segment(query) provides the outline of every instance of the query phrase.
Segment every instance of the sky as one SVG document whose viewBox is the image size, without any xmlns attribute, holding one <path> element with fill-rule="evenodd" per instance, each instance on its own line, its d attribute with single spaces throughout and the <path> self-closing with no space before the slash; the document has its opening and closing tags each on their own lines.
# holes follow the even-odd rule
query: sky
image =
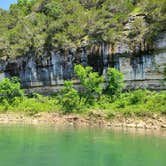
<svg viewBox="0 0 166 166">
<path fill-rule="evenodd" d="M 10 4 L 17 2 L 17 0 L 0 0 L 0 8 L 2 8 L 8 10 L 10 6 Z"/>
</svg>

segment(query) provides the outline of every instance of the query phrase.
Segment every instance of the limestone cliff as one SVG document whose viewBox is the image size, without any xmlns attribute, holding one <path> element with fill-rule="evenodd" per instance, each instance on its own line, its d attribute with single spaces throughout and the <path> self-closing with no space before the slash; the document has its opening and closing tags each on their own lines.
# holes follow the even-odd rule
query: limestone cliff
<svg viewBox="0 0 166 166">
<path fill-rule="evenodd" d="M 93 66 L 94 70 L 99 72 L 100 74 L 104 74 L 107 70 L 108 67 L 114 67 L 120 70 L 125 75 L 125 79 L 127 86 L 129 89 L 142 87 L 140 88 L 161 89 L 166 89 L 166 85 L 163 79 L 164 77 L 164 69 L 166 65 L 166 33 L 163 33 L 154 43 L 154 51 L 149 52 L 141 51 L 136 53 L 131 51 L 128 44 L 121 42 L 113 45 L 106 43 L 101 43 L 95 44 L 89 47 L 84 43 L 84 45 L 76 50 L 77 49 L 70 49 L 67 51 L 61 51 L 55 52 L 53 51 L 47 52 L 43 55 L 39 57 L 34 56 L 30 54 L 25 57 L 18 58 L 13 60 L 9 59 L 0 61 L 0 79 L 5 77 L 18 76 L 21 80 L 22 86 L 32 91 L 52 92 L 57 90 L 58 86 L 63 84 L 63 80 L 73 79 L 74 77 L 73 69 L 74 65 L 79 63 L 85 66 L 89 65 Z"/>
<path fill-rule="evenodd" d="M 56 91 L 59 86 L 63 85 L 63 81 L 71 79 L 75 80 L 73 69 L 75 64 L 81 64 L 84 66 L 92 66 L 94 70 L 102 74 L 106 73 L 108 67 L 114 67 L 121 71 L 124 75 L 127 89 L 140 88 L 146 88 L 159 90 L 166 89 L 166 84 L 164 80 L 164 72 L 166 69 L 166 53 L 165 8 L 163 7 L 165 3 L 156 1 L 151 4 L 150 0 L 144 5 L 144 1 L 132 2 L 123 0 L 119 2 L 106 0 L 96 4 L 86 5 L 90 2 L 84 3 L 84 1 L 60 1 L 57 3 L 53 0 L 48 1 L 44 0 L 41 2 L 38 0 L 33 2 L 26 1 L 22 4 L 21 2 L 12 6 L 9 12 L 0 10 L 0 31 L 2 35 L 0 38 L 0 79 L 7 77 L 17 76 L 21 79 L 22 87 L 31 91 L 46 92 L 46 93 Z"/>
</svg>

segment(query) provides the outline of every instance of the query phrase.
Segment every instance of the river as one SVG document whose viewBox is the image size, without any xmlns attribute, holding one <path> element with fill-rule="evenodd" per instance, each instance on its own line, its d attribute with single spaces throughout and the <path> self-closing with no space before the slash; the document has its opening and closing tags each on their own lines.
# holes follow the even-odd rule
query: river
<svg viewBox="0 0 166 166">
<path fill-rule="evenodd" d="M 93 128 L 85 128 L 63 127 L 43 126 L 21 125 L 0 125 L 0 166 L 166 166 L 166 136 L 163 134 L 155 134 L 155 132 L 141 131 L 113 130 L 109 129 Z"/>
</svg>

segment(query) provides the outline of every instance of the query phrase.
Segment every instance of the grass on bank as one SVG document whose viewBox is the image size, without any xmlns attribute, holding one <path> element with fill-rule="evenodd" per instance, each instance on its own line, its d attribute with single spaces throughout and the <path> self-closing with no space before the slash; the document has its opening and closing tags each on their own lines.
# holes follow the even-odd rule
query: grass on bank
<svg viewBox="0 0 166 166">
<path fill-rule="evenodd" d="M 67 111 L 70 113 L 88 113 L 94 110 L 98 111 L 97 110 L 101 111 L 110 117 L 114 116 L 116 113 L 120 113 L 126 116 L 136 115 L 137 116 L 149 116 L 153 113 L 157 113 L 166 114 L 166 93 L 165 91 L 157 92 L 145 90 L 135 90 L 137 91 L 127 92 L 120 95 L 117 99 L 113 100 L 108 96 L 107 95 L 103 96 L 98 100 L 92 101 L 94 102 L 90 104 L 82 105 L 77 103 L 74 109 Z M 49 97 L 36 94 L 32 97 L 25 97 L 25 95 L 21 101 L 17 98 L 15 98 L 14 102 L 10 104 L 6 101 L 3 101 L 0 105 L 0 112 L 23 112 L 27 114 L 28 115 L 33 115 L 37 113 L 44 112 L 59 112 L 66 113 L 66 111 L 61 102 L 60 103 L 58 97 Z"/>
</svg>

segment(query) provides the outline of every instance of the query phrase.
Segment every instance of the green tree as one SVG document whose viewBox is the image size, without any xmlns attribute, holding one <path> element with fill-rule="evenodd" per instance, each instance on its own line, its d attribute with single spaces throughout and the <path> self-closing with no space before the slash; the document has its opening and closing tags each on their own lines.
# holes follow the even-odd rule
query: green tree
<svg viewBox="0 0 166 166">
<path fill-rule="evenodd" d="M 0 54 L 5 57 L 14 58 L 32 53 L 38 56 L 42 55 L 49 50 L 65 50 L 72 47 L 78 48 L 86 38 L 86 43 L 96 43 L 105 41 L 113 45 L 122 39 L 131 43 L 133 39 L 137 44 L 145 38 L 147 45 L 153 46 L 153 41 L 159 34 L 165 30 L 166 24 L 165 17 L 166 19 L 166 0 L 119 0 L 117 4 L 117 0 L 55 0 L 18 0 L 17 3 L 11 5 L 9 11 L 0 10 L 0 31 L 1 35 L 0 40 Z M 128 24 L 129 16 L 145 14 L 146 18 L 138 18 L 133 21 L 130 30 L 124 32 L 124 25 Z M 135 45 L 130 49 L 135 49 Z"/>
<path fill-rule="evenodd" d="M 113 97 L 115 97 L 119 95 L 122 91 L 124 87 L 124 78 L 123 74 L 116 69 L 114 68 L 108 68 L 107 74 L 106 77 L 106 85 L 105 92 Z"/>
<path fill-rule="evenodd" d="M 21 88 L 20 84 L 17 78 L 15 77 L 11 78 L 12 79 L 7 78 L 3 79 L 0 83 L 0 102 L 6 102 L 6 101 L 11 104 L 15 101 L 16 98 L 20 100 L 20 101 L 22 100 L 24 96 L 24 92 Z"/>
<path fill-rule="evenodd" d="M 78 92 L 75 88 L 74 90 L 73 83 L 70 81 L 65 81 L 64 84 L 64 86 L 60 92 L 59 99 L 59 101 L 61 105 L 62 109 L 65 113 L 69 113 L 74 111 L 74 110 L 78 109 L 79 103 L 79 97 Z"/>
<path fill-rule="evenodd" d="M 85 104 L 90 103 L 90 101 L 94 99 L 96 97 L 100 96 L 102 94 L 103 88 L 104 77 L 102 76 L 98 76 L 100 75 L 96 72 L 93 72 L 92 67 L 84 67 L 80 65 L 76 65 L 74 68 L 75 73 L 77 77 L 78 77 L 83 88 L 82 92 L 80 94 L 80 101 L 82 101 L 83 97 L 85 98 L 84 102 Z"/>
<path fill-rule="evenodd" d="M 48 14 L 50 16 L 55 18 L 56 19 L 62 15 L 63 13 L 63 8 L 62 3 L 54 1 L 51 2 L 45 5 L 45 9 L 44 9 L 46 14 Z"/>
</svg>

